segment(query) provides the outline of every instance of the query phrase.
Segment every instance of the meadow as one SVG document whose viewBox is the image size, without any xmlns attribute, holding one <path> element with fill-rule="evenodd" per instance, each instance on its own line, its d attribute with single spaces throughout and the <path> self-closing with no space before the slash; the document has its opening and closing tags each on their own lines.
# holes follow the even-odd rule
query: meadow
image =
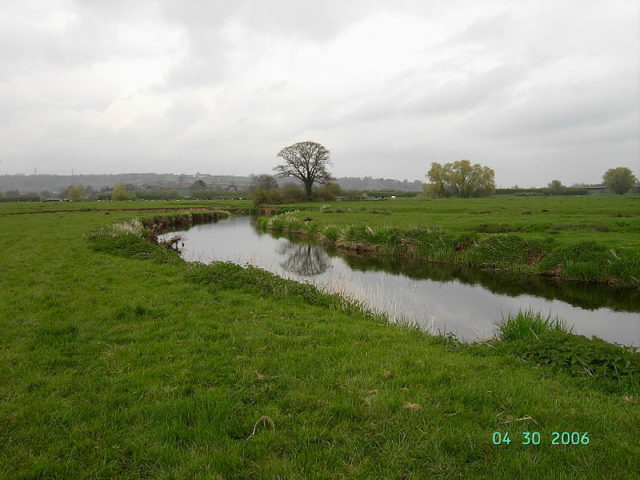
<svg viewBox="0 0 640 480">
<path fill-rule="evenodd" d="M 621 286 L 640 287 L 640 196 L 533 197 L 498 196 L 474 199 L 453 199 L 405 198 L 350 202 L 331 202 L 319 205 L 299 204 L 291 207 L 300 211 L 262 220 L 262 225 L 274 231 L 307 235 L 319 241 L 357 252 L 394 255 L 408 255 L 426 261 L 476 266 L 489 269 L 555 276 L 566 279 L 602 282 Z"/>
<path fill-rule="evenodd" d="M 178 214 L 170 210 L 214 207 L 233 212 L 250 208 L 248 202 L 108 202 L 97 204 L 64 204 L 65 212 L 41 213 L 62 208 L 59 204 L 0 204 L 0 331 L 0 478 L 184 479 L 329 478 L 627 479 L 639 472 L 638 439 L 640 435 L 640 365 L 636 352 L 539 326 L 535 340 L 517 323 L 505 339 L 468 347 L 449 337 L 432 337 L 415 329 L 394 325 L 356 305 L 251 267 L 220 263 L 208 266 L 187 264 L 173 251 L 145 240 L 151 226 Z M 458 201 L 407 200 L 393 204 L 389 201 L 302 205 L 304 216 L 329 226 L 353 225 L 410 227 L 417 222 L 465 232 L 466 225 L 496 222 L 488 213 L 471 213 Z M 587 204 L 566 204 L 562 212 L 545 203 L 550 224 L 584 225 L 581 234 L 610 248 L 638 249 L 638 199 L 608 199 L 601 204 L 587 197 Z M 537 215 L 521 214 L 530 199 L 513 199 L 497 224 L 532 225 Z M 474 211 L 499 207 L 499 200 L 487 199 L 471 204 Z M 142 219 L 143 229 L 131 231 L 113 224 L 130 225 L 132 217 Z M 558 243 L 571 243 L 567 230 L 557 230 Z M 570 350 L 579 343 L 584 365 L 576 361 Z M 528 441 L 525 432 L 540 432 L 540 444 Z M 607 223 L 610 233 L 585 227 Z M 440 205 L 433 213 L 422 212 L 423 205 Z M 548 234 L 519 231 L 522 235 Z"/>
</svg>

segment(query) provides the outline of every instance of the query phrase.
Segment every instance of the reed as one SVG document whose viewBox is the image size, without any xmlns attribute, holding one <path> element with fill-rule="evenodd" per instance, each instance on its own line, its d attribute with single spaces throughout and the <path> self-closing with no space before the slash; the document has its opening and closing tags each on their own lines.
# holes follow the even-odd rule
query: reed
<svg viewBox="0 0 640 480">
<path fill-rule="evenodd" d="M 539 338 L 542 333 L 549 332 L 572 333 L 573 327 L 568 326 L 565 322 L 555 317 L 552 318 L 550 314 L 545 315 L 539 312 L 535 312 L 529 308 L 525 310 L 520 310 L 515 314 L 510 313 L 500 321 L 497 325 L 499 332 L 500 339 L 507 341 L 524 339 L 529 338 Z"/>
</svg>

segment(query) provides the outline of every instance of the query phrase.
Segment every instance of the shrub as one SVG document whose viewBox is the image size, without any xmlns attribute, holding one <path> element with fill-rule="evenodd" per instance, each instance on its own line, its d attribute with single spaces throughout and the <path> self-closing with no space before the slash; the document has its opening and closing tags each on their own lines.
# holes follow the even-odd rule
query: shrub
<svg viewBox="0 0 640 480">
<path fill-rule="evenodd" d="M 257 187 L 251 193 L 250 197 L 253 202 L 255 207 L 258 207 L 267 204 L 276 204 L 281 203 L 282 199 L 281 193 L 279 189 L 271 189 L 267 190 L 261 187 Z"/>
<path fill-rule="evenodd" d="M 293 183 L 288 183 L 281 187 L 280 191 L 281 197 L 281 201 L 286 203 L 299 202 L 304 201 L 306 197 L 304 191 L 300 187 Z"/>
<path fill-rule="evenodd" d="M 330 184 L 323 185 L 313 190 L 312 195 L 312 199 L 318 201 L 330 201 L 335 200 L 337 196 L 341 195 L 341 190 L 339 185 L 335 183 L 328 183 Z"/>
</svg>

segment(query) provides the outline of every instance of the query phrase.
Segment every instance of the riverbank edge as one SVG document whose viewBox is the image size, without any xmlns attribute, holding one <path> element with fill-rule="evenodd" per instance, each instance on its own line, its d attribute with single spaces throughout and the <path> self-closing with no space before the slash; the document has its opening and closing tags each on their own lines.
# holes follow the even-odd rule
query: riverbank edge
<svg viewBox="0 0 640 480">
<path fill-rule="evenodd" d="M 487 270 L 552 277 L 564 280 L 606 284 L 612 287 L 633 288 L 640 289 L 640 256 L 630 251 L 609 249 L 592 241 L 578 242 L 574 245 L 555 247 L 546 242 L 530 240 L 514 234 L 497 234 L 483 237 L 477 234 L 453 234 L 425 227 L 403 228 L 390 227 L 376 228 L 357 224 L 344 227 L 332 225 L 320 225 L 298 219 L 290 214 L 302 212 L 286 212 L 272 217 L 259 216 L 256 221 L 258 227 L 268 231 L 310 239 L 317 243 L 327 245 L 346 253 L 367 256 L 402 256 L 426 262 L 477 267 Z"/>
<path fill-rule="evenodd" d="M 391 323 L 387 315 L 371 311 L 362 303 L 348 299 L 340 295 L 322 292 L 314 286 L 282 278 L 258 267 L 237 265 L 230 262 L 215 262 L 209 265 L 188 263 L 181 258 L 178 251 L 166 243 L 158 242 L 157 235 L 177 229 L 183 229 L 197 224 L 213 222 L 230 217 L 230 213 L 226 211 L 206 212 L 191 212 L 187 211 L 170 215 L 160 215 L 133 218 L 128 222 L 115 223 L 91 233 L 86 237 L 95 251 L 130 258 L 152 260 L 162 263 L 182 264 L 186 266 L 185 277 L 190 282 L 209 285 L 215 288 L 235 288 L 262 295 L 291 295 L 300 297 L 310 305 L 340 310 L 349 313 L 358 313 L 374 321 L 391 324 L 399 328 L 420 329 L 416 326 Z M 623 394 L 640 394 L 640 351 L 636 348 L 607 342 L 596 337 L 588 338 L 565 330 L 537 332 L 532 331 L 524 337 L 512 341 L 496 337 L 488 341 L 462 343 L 451 333 L 432 334 L 421 330 L 424 337 L 432 343 L 445 345 L 447 349 L 479 355 L 494 355 L 518 358 L 535 367 L 545 366 L 556 372 L 563 372 L 573 377 L 582 377 L 593 387 L 606 393 Z M 523 312 L 527 321 L 536 316 L 536 312 Z"/>
</svg>

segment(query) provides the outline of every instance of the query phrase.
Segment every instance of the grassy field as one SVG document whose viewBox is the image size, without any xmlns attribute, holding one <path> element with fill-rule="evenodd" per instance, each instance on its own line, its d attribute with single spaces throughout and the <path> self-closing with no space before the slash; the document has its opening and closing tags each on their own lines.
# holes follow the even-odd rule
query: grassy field
<svg viewBox="0 0 640 480">
<path fill-rule="evenodd" d="M 130 234 L 111 236 L 109 225 L 157 213 L 134 210 L 149 208 L 150 202 L 114 204 L 72 204 L 74 210 L 98 210 L 26 215 L 11 215 L 60 205 L 0 205 L 0 329 L 0 479 L 142 479 L 452 478 L 633 479 L 639 470 L 640 404 L 636 382 L 615 387 L 586 375 L 575 375 L 537 366 L 536 359 L 522 360 L 507 350 L 486 345 L 477 351 L 457 345 L 454 339 L 428 337 L 419 331 L 393 326 L 345 301 L 255 269 L 219 263 L 208 267 L 183 263 L 176 254 Z M 362 219 L 383 222 L 408 217 L 426 219 L 417 200 L 391 207 L 389 202 L 354 204 L 345 208 L 394 208 L 391 214 L 371 214 Z M 552 445 L 555 432 L 588 432 L 589 445 Z M 637 222 L 637 217 L 608 217 L 623 204 L 603 208 L 597 220 Z M 523 445 L 524 431 L 541 433 L 540 445 Z M 315 220 L 338 222 L 345 214 L 313 213 Z M 511 444 L 494 445 L 494 432 L 510 433 Z M 183 207 L 183 202 L 151 202 L 161 208 Z M 221 204 L 227 210 L 247 208 L 247 204 Z M 212 206 L 211 201 L 188 206 Z"/>
<path fill-rule="evenodd" d="M 351 202 L 345 201 L 308 204 L 303 203 L 296 206 L 314 213 L 310 216 L 318 223 L 345 226 L 356 223 L 376 227 L 410 227 L 423 226 L 461 233 L 516 233 L 530 239 L 544 239 L 550 236 L 560 245 L 592 240 L 610 247 L 631 247 L 640 251 L 640 195 L 592 195 L 594 196 L 536 197 L 497 196 L 485 198 L 458 199 L 404 198 Z"/>
<path fill-rule="evenodd" d="M 429 261 L 478 266 L 486 268 L 556 276 L 563 278 L 603 282 L 640 288 L 640 196 L 532 197 L 498 196 L 478 199 L 399 199 L 377 201 L 340 202 L 294 205 L 302 211 L 262 221 L 264 225 L 276 231 L 309 235 L 319 241 L 362 252 L 412 256 Z"/>
<path fill-rule="evenodd" d="M 92 211 L 129 211 L 138 212 L 159 210 L 206 209 L 225 207 L 235 210 L 248 210 L 252 208 L 252 202 L 247 200 L 227 202 L 221 201 L 186 200 L 178 201 L 107 201 L 85 202 L 8 202 L 0 205 L 0 214 L 27 214 L 47 212 L 51 214 L 85 210 Z"/>
</svg>

